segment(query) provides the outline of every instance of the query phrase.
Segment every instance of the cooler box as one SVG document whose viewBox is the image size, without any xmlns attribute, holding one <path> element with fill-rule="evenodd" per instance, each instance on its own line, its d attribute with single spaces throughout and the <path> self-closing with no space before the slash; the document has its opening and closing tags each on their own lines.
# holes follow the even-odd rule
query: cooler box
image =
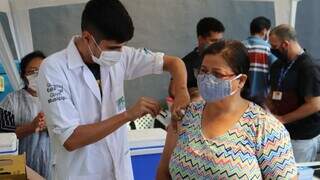
<svg viewBox="0 0 320 180">
<path fill-rule="evenodd" d="M 18 155 L 18 141 L 17 137 L 15 133 L 0 133 L 0 155 Z"/>
<path fill-rule="evenodd" d="M 165 144 L 166 132 L 165 130 L 158 128 L 153 129 L 133 130 L 129 131 L 128 136 L 130 148 L 131 158 L 133 168 L 134 180 L 148 180 L 155 179 L 156 175 L 157 168 L 159 164 L 164 145 Z"/>
</svg>

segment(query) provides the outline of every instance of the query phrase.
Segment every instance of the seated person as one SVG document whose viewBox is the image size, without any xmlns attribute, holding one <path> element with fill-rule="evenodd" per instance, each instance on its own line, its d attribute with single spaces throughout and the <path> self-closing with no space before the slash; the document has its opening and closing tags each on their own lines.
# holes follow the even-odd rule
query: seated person
<svg viewBox="0 0 320 180">
<path fill-rule="evenodd" d="M 197 80 L 198 85 L 201 96 L 205 101 L 196 102 L 192 103 L 186 111 L 185 117 L 179 122 L 177 132 L 169 127 L 163 154 L 159 167 L 157 175 L 157 179 L 161 180 L 170 179 L 243 179 L 295 179 L 297 175 L 297 169 L 291 146 L 289 134 L 283 125 L 276 119 L 259 106 L 252 102 L 250 102 L 241 97 L 241 91 L 245 85 L 249 68 L 249 61 L 247 51 L 243 44 L 237 41 L 222 41 L 210 45 L 203 53 L 203 62 Z"/>
<path fill-rule="evenodd" d="M 0 104 L 0 108 L 6 110 L 14 115 L 14 122 L 16 126 L 15 132 L 19 140 L 19 154 L 26 153 L 26 162 L 28 166 L 45 178 L 48 179 L 49 176 L 50 162 L 49 135 L 46 129 L 45 120 L 45 116 L 43 112 L 41 112 L 41 107 L 39 99 L 37 95 L 37 80 L 38 70 L 45 56 L 41 51 L 35 51 L 22 58 L 20 66 L 21 68 L 21 78 L 23 79 L 25 86 L 24 88 L 9 94 L 6 97 Z"/>
</svg>

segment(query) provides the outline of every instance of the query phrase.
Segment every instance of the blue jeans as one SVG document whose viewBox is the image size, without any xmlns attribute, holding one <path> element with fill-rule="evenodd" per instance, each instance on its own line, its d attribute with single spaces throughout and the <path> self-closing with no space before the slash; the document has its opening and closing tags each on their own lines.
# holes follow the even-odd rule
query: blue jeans
<svg viewBox="0 0 320 180">
<path fill-rule="evenodd" d="M 320 140 L 320 136 L 319 136 L 314 137 L 314 138 L 306 140 L 291 140 L 292 145 L 293 149 L 294 156 L 297 163 L 306 162 L 316 161 L 318 151 L 320 151 L 320 145 L 319 147 Z"/>
</svg>

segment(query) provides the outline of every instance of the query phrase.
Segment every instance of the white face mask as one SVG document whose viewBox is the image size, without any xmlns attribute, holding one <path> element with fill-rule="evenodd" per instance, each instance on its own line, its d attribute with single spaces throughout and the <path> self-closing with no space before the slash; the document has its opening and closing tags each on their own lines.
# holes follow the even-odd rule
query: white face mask
<svg viewBox="0 0 320 180">
<path fill-rule="evenodd" d="M 110 67 L 114 65 L 120 61 L 122 57 L 123 53 L 120 51 L 102 51 L 101 49 L 93 38 L 94 42 L 101 52 L 100 57 L 98 58 L 94 56 L 92 51 L 89 45 L 89 49 L 91 53 L 92 59 L 93 61 L 101 66 L 106 66 Z"/>
<path fill-rule="evenodd" d="M 38 88 L 37 84 L 37 80 L 38 74 L 36 73 L 31 75 L 26 76 L 26 77 L 28 81 L 28 88 L 33 89 L 31 90 L 37 91 L 37 86 Z"/>
</svg>

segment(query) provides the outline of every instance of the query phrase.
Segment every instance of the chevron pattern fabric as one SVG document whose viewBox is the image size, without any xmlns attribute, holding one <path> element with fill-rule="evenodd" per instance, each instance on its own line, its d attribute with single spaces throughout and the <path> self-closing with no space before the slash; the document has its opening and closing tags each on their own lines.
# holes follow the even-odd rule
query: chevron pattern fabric
<svg viewBox="0 0 320 180">
<path fill-rule="evenodd" d="M 193 179 L 197 180 L 204 179 L 287 179 L 297 175 L 297 170 L 292 150 L 289 134 L 283 125 L 271 115 L 267 113 L 259 106 L 252 103 L 236 124 L 224 134 L 214 139 L 206 139 L 201 132 L 201 127 L 202 111 L 204 107 L 204 102 L 192 104 L 186 112 L 186 115 L 182 121 L 181 128 L 179 132 L 179 139 L 171 157 L 169 168 L 172 179 Z"/>
</svg>

